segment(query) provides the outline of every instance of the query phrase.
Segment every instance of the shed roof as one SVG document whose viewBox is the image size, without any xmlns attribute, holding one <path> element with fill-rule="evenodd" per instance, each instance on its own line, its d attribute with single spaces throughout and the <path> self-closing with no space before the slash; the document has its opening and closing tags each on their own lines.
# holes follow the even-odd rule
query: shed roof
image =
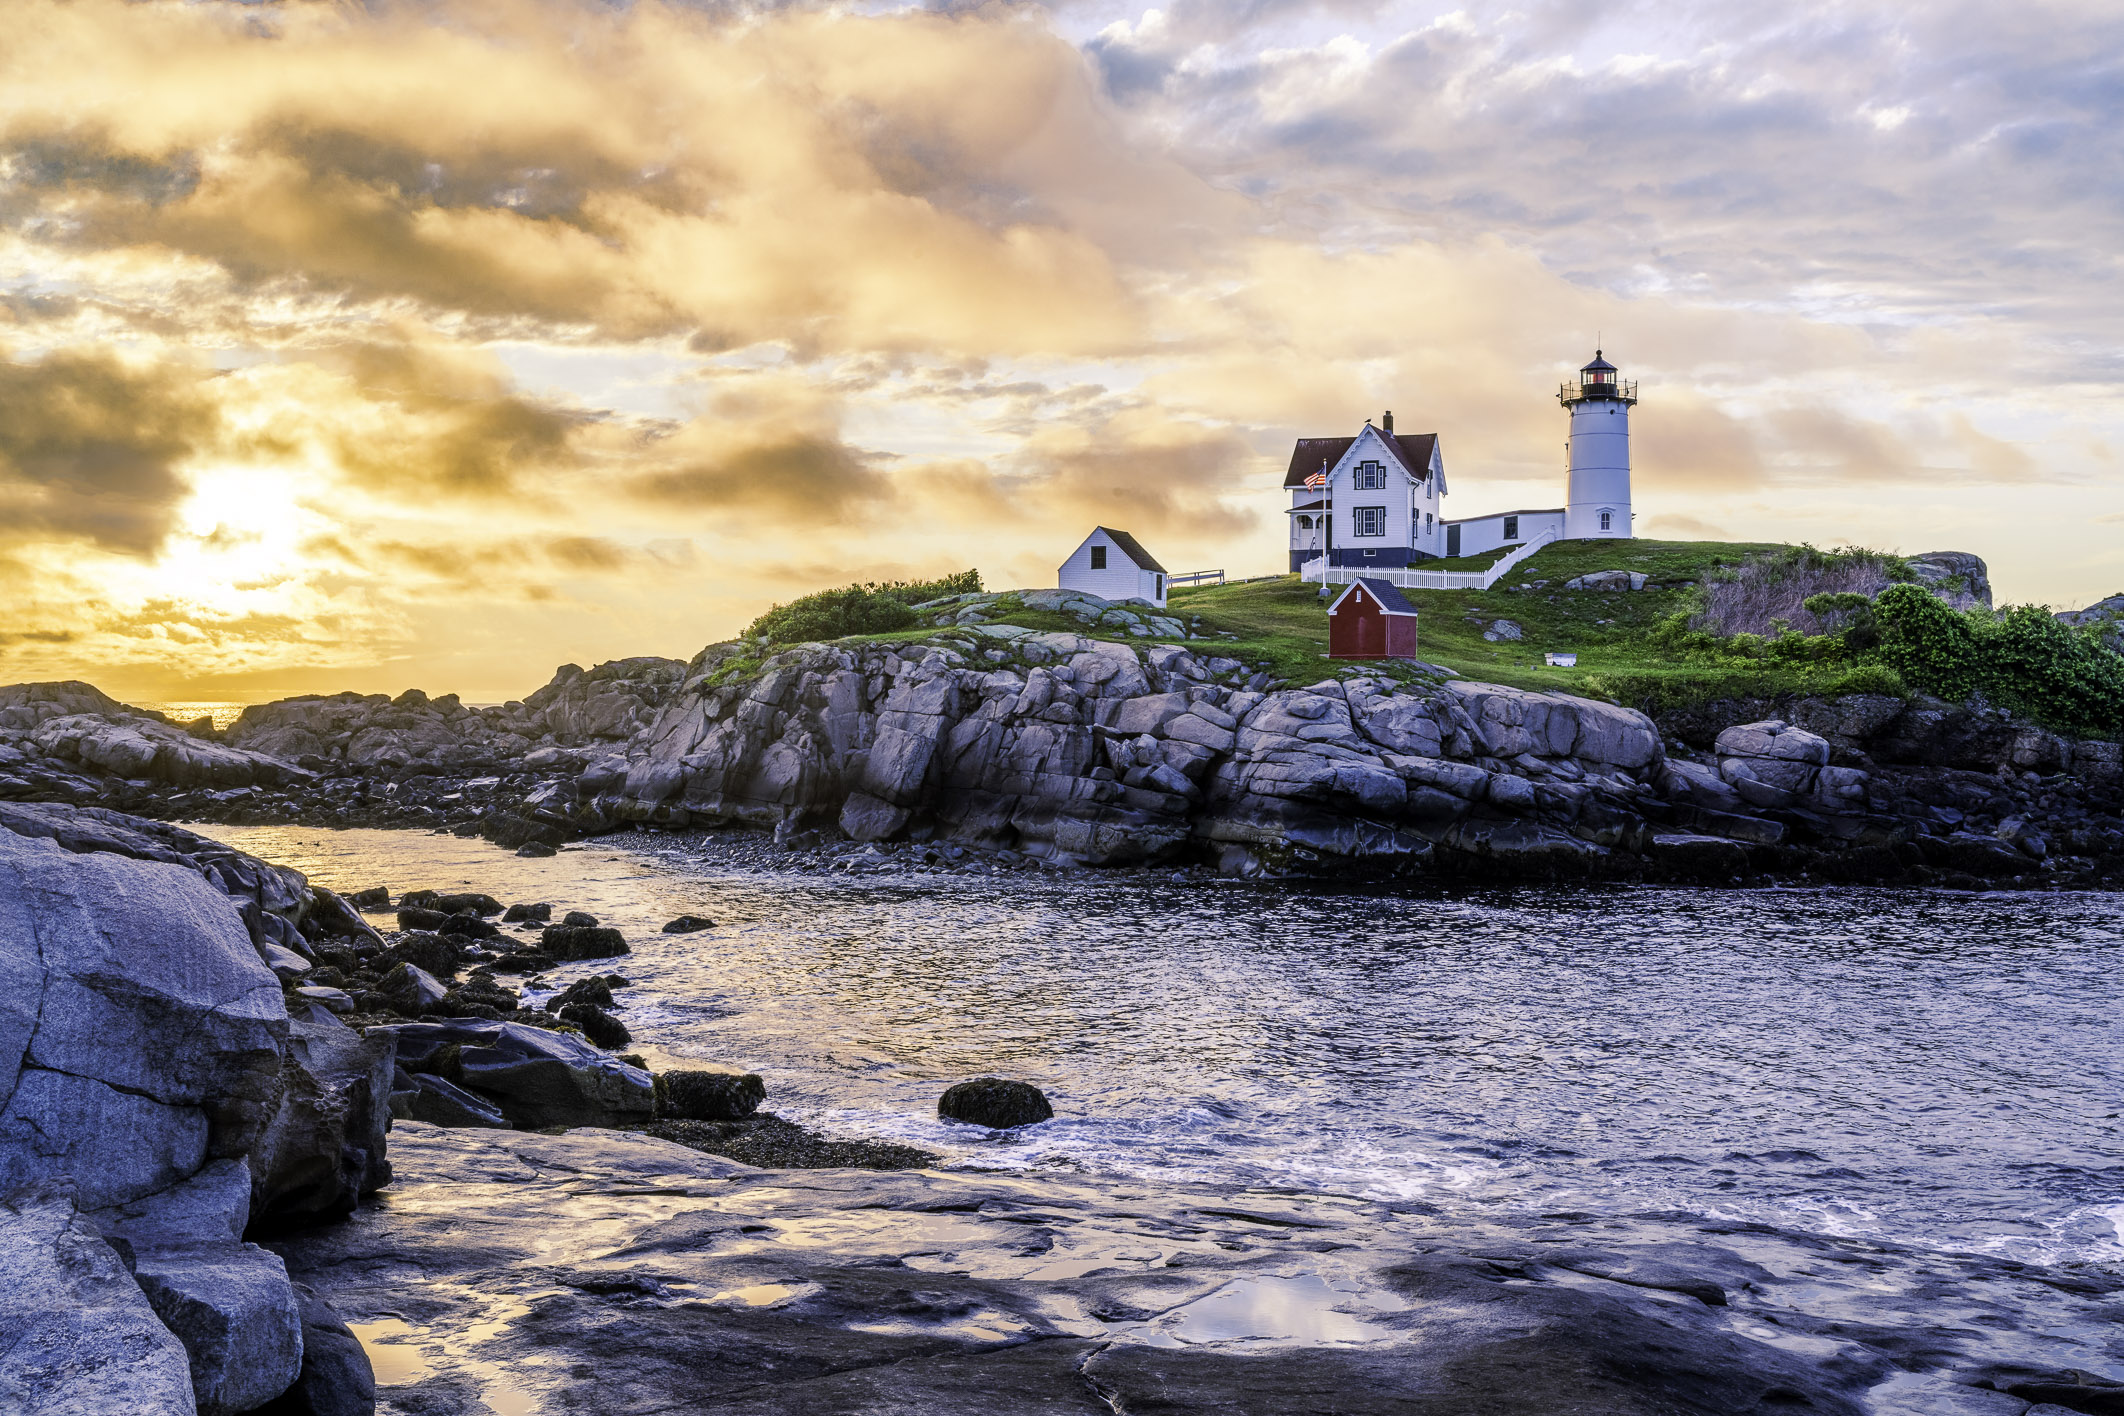
<svg viewBox="0 0 2124 1416">
<path fill-rule="evenodd" d="M 1104 534 L 1141 569 L 1167 574 L 1164 567 L 1142 547 L 1130 533 L 1098 525 L 1094 534 Z"/>
<path fill-rule="evenodd" d="M 1360 577 L 1329 605 L 1329 612 L 1333 613 L 1352 592 L 1361 586 L 1371 595 L 1384 613 L 1390 615 L 1418 616 L 1418 610 L 1405 597 L 1399 589 L 1383 579 L 1372 577 Z"/>
<path fill-rule="evenodd" d="M 1465 525 L 1481 521 L 1498 519 L 1505 516 L 1550 515 L 1566 515 L 1566 508 L 1543 508 L 1541 509 L 1521 509 L 1489 513 L 1477 516 L 1453 519 L 1441 519 L 1441 525 Z"/>
<path fill-rule="evenodd" d="M 1284 484 L 1286 488 L 1303 486 L 1306 478 L 1340 461 L 1357 440 L 1355 436 L 1338 438 L 1301 438 L 1296 441 Z M 1419 481 L 1428 478 L 1437 434 L 1389 434 L 1379 431 L 1379 436 L 1394 452 L 1410 475 Z"/>
</svg>

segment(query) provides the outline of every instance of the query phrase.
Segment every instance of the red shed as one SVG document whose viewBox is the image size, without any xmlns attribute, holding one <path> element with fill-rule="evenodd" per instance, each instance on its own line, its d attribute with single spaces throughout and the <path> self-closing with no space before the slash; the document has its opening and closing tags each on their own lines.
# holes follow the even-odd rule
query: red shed
<svg viewBox="0 0 2124 1416">
<path fill-rule="evenodd" d="M 1417 654 L 1418 612 L 1394 586 L 1379 578 L 1359 577 L 1329 607 L 1329 656 L 1336 659 L 1414 658 Z"/>
</svg>

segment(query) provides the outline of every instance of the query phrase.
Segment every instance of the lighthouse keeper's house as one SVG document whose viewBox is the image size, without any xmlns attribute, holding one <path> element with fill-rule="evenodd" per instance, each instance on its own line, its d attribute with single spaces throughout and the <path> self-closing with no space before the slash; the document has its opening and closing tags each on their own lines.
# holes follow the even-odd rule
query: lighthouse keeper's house
<svg viewBox="0 0 2124 1416">
<path fill-rule="evenodd" d="M 1575 380 L 1559 388 L 1558 399 L 1571 416 L 1566 507 L 1516 510 L 1450 520 L 1442 513 L 1447 481 L 1436 434 L 1397 434 L 1389 411 L 1376 428 L 1369 420 L 1355 437 L 1297 439 L 1283 485 L 1288 495 L 1290 569 L 1296 573 L 1323 559 L 1341 581 L 1350 572 L 1397 570 L 1432 559 L 1471 556 L 1509 546 L 1529 546 L 1555 539 L 1622 539 L 1632 536 L 1629 413 L 1637 401 L 1637 384 L 1623 378 L 1599 350 Z"/>
</svg>

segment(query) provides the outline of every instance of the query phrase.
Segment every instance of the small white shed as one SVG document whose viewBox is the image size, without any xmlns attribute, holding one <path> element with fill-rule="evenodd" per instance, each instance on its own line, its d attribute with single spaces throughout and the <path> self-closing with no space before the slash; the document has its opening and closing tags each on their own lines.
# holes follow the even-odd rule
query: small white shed
<svg viewBox="0 0 2124 1416">
<path fill-rule="evenodd" d="M 1140 598 L 1161 609 L 1167 606 L 1167 571 L 1129 533 L 1098 526 L 1058 569 L 1059 588 L 1117 601 Z"/>
</svg>

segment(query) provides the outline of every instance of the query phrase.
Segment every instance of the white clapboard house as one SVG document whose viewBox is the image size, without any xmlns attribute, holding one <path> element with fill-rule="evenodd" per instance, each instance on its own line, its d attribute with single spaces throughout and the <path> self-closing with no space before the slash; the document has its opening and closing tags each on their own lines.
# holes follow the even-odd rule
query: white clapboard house
<svg viewBox="0 0 2124 1416">
<path fill-rule="evenodd" d="M 1627 538 L 1631 536 L 1629 410 L 1637 402 L 1635 382 L 1620 381 L 1617 368 L 1599 353 L 1580 370 L 1579 381 L 1561 386 L 1559 400 L 1572 416 L 1566 508 L 1518 509 L 1456 519 L 1445 516 L 1446 476 L 1437 435 L 1396 433 L 1391 411 L 1352 437 L 1298 439 L 1282 486 L 1288 497 L 1290 569 L 1327 568 L 1343 572 L 1401 570 L 1432 559 L 1471 556 L 1509 546 L 1529 546 L 1557 539 Z"/>
<path fill-rule="evenodd" d="M 1140 599 L 1162 609 L 1167 605 L 1167 573 L 1164 567 L 1142 547 L 1130 533 L 1098 526 L 1058 568 L 1058 585 L 1063 589 L 1095 595 L 1113 601 Z"/>
</svg>

